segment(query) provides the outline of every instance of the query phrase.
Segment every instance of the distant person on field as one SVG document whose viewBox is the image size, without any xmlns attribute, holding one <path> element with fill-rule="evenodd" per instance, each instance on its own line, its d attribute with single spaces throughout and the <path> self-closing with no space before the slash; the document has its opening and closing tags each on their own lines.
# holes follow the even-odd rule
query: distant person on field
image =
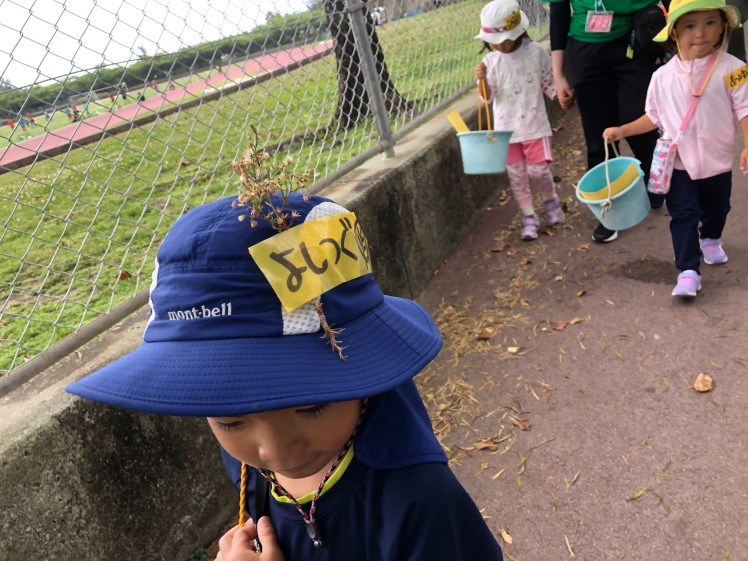
<svg viewBox="0 0 748 561">
<path fill-rule="evenodd" d="M 35 128 L 38 126 L 35 121 L 34 117 L 31 112 L 27 112 L 27 117 L 29 124 L 31 128 Z"/>
<path fill-rule="evenodd" d="M 47 108 L 44 112 L 44 116 L 46 120 L 47 123 L 49 123 L 53 116 L 53 115 Z"/>
<path fill-rule="evenodd" d="M 25 116 L 21 115 L 19 118 L 19 125 L 21 128 L 23 133 L 27 133 L 28 120 Z"/>
<path fill-rule="evenodd" d="M 671 295 L 679 297 L 695 297 L 701 288 L 700 261 L 713 266 L 727 262 L 728 258 L 722 246 L 721 236 L 730 208 L 734 151 L 738 139 L 736 121 L 740 124 L 744 146 L 740 156 L 740 169 L 748 176 L 748 68 L 743 61 L 725 52 L 729 32 L 740 24 L 739 10 L 721 0 L 672 0 L 666 27 L 655 37 L 655 41 L 669 42 L 678 53 L 654 73 L 647 94 L 645 114 L 636 120 L 620 126 L 604 129 L 603 138 L 610 142 L 660 129 L 672 139 L 678 137 L 676 157 L 669 190 L 665 196 L 668 210 L 671 217 L 670 228 L 675 257 L 675 265 L 681 271 Z M 678 134 L 693 97 L 699 98 L 685 131 Z"/>
<path fill-rule="evenodd" d="M 488 86 L 488 102 L 493 102 L 494 130 L 512 131 L 506 166 L 512 192 L 522 213 L 521 239 L 527 241 L 537 239 L 540 220 L 535 211 L 530 183 L 535 182 L 541 193 L 546 220 L 549 227 L 563 222 L 564 215 L 549 164 L 552 160 L 551 143 L 552 131 L 545 108 L 544 94 L 552 100 L 555 96 L 551 59 L 547 51 L 527 35 L 528 19 L 515 0 L 495 0 L 483 7 L 480 18 L 481 30 L 477 37 L 490 45 L 492 50 L 475 69 L 479 84 L 485 81 Z"/>
<path fill-rule="evenodd" d="M 157 92 L 159 92 L 160 91 L 158 87 L 157 81 L 154 78 L 151 82 L 151 87 Z"/>
<path fill-rule="evenodd" d="M 68 107 L 66 106 L 63 110 L 63 111 L 66 115 L 69 123 L 72 122 L 73 118 L 72 110 Z"/>
<path fill-rule="evenodd" d="M 6 122 L 7 126 L 11 129 L 11 134 L 15 127 L 15 123 L 13 119 L 12 118 L 8 118 Z"/>
</svg>

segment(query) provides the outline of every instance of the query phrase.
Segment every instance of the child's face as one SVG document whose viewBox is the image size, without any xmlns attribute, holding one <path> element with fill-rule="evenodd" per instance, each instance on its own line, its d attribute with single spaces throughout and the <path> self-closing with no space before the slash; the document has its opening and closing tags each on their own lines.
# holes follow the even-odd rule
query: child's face
<svg viewBox="0 0 748 561">
<path fill-rule="evenodd" d="M 680 50 L 685 60 L 705 57 L 711 54 L 713 48 L 719 44 L 720 37 L 724 30 L 724 24 L 720 10 L 714 10 L 696 11 L 685 14 L 677 20 L 674 27 Z"/>
<path fill-rule="evenodd" d="M 233 417 L 208 418 L 209 424 L 221 446 L 235 458 L 252 466 L 264 468 L 288 479 L 302 479 L 325 471 L 343 447 L 354 430 L 361 411 L 361 400 L 350 401 L 299 407 Z"/>
<path fill-rule="evenodd" d="M 492 49 L 505 54 L 512 52 L 515 48 L 516 44 L 516 41 L 510 40 L 506 40 L 498 44 L 491 44 Z"/>
</svg>

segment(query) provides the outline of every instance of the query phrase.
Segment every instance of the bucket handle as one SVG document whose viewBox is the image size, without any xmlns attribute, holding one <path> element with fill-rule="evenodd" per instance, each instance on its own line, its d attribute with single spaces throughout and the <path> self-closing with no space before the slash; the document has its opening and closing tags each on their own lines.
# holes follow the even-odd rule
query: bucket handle
<svg viewBox="0 0 748 561">
<path fill-rule="evenodd" d="M 486 80 L 482 79 L 478 81 L 479 96 L 480 94 L 478 113 L 478 130 L 482 130 L 482 124 L 481 120 L 482 110 L 485 111 L 486 121 L 488 134 L 487 135 L 488 139 L 495 142 L 496 138 L 491 133 L 492 128 L 491 125 L 490 114 L 488 100 L 489 98 Z"/>
<path fill-rule="evenodd" d="M 601 215 L 603 218 L 612 205 L 612 200 L 611 202 L 612 193 L 609 169 L 608 163 L 609 159 L 609 152 L 607 139 L 605 139 L 605 155 L 604 166 L 607 185 L 607 198 L 601 207 Z M 613 147 L 613 151 L 616 157 L 620 157 L 617 147 L 615 143 L 611 143 Z"/>
</svg>

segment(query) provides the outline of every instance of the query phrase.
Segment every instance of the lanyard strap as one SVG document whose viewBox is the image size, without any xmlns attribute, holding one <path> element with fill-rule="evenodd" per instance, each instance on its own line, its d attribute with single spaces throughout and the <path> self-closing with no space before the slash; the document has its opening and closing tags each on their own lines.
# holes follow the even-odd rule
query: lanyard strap
<svg viewBox="0 0 748 561">
<path fill-rule="evenodd" d="M 674 140 L 674 144 L 678 141 L 687 127 L 695 111 L 698 102 L 705 89 L 706 85 L 714 70 L 721 51 L 715 51 L 711 56 L 709 69 L 705 69 L 697 89 L 693 94 L 682 123 Z"/>
</svg>

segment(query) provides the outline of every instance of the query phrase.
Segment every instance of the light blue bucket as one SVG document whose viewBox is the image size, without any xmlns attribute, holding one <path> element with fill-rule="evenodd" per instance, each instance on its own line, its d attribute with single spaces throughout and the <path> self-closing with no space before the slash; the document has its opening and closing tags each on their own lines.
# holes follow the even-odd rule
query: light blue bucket
<svg viewBox="0 0 748 561">
<path fill-rule="evenodd" d="M 606 162 L 597 165 L 588 171 L 582 178 L 577 186 L 576 195 L 581 202 L 585 203 L 605 227 L 611 230 L 621 230 L 633 227 L 643 221 L 650 211 L 650 204 L 643 178 L 643 174 L 639 160 L 633 158 L 620 156 L 607 161 L 608 172 L 611 184 L 634 163 L 638 172 L 637 176 L 630 185 L 610 198 L 610 203 L 606 210 L 607 198 L 596 200 L 589 200 L 584 198 L 583 193 L 596 193 L 609 185 L 606 176 Z"/>
<path fill-rule="evenodd" d="M 457 134 L 460 145 L 464 170 L 464 174 L 496 174 L 505 172 L 508 147 L 512 131 L 472 131 Z"/>
</svg>

